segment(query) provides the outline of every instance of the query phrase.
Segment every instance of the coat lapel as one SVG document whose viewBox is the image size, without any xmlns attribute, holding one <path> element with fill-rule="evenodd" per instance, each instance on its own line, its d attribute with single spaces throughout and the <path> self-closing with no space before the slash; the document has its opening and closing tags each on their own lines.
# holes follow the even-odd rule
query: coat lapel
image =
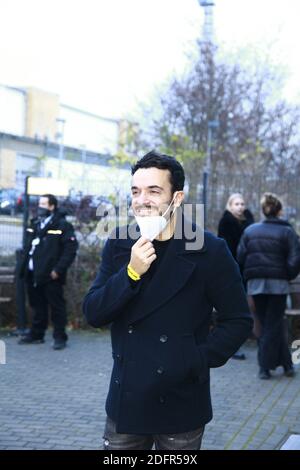
<svg viewBox="0 0 300 470">
<path fill-rule="evenodd" d="M 173 238 L 171 241 L 157 271 L 151 280 L 147 279 L 147 274 L 142 278 L 143 286 L 133 306 L 132 312 L 129 317 L 131 323 L 138 321 L 149 315 L 171 299 L 181 290 L 188 281 L 192 275 L 196 266 L 195 262 L 191 260 L 190 254 L 196 251 L 201 253 L 205 251 L 205 247 L 194 250 L 186 250 L 186 241 L 188 244 L 192 240 L 187 240 L 183 237 L 179 239 Z"/>
</svg>

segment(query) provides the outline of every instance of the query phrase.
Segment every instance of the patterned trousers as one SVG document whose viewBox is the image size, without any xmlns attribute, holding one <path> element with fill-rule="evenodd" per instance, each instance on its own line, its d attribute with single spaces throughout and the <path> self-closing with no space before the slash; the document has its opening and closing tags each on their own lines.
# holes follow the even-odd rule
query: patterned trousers
<svg viewBox="0 0 300 470">
<path fill-rule="evenodd" d="M 129 434 L 117 433 L 115 423 L 107 416 L 103 440 L 104 438 L 103 449 L 106 450 L 151 450 L 154 444 L 156 450 L 198 450 L 201 448 L 201 444 L 204 431 L 204 426 L 192 431 L 183 433 L 173 434 L 138 435 L 134 434 Z"/>
</svg>

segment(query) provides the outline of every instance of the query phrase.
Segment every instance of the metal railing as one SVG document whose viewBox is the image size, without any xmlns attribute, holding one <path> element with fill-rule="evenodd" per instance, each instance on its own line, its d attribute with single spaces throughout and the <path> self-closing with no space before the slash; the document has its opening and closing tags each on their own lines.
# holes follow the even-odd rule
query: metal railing
<svg viewBox="0 0 300 470">
<path fill-rule="evenodd" d="M 205 198 L 207 204 L 206 211 L 207 215 L 206 226 L 209 230 L 216 232 L 219 221 L 225 208 L 228 197 L 233 193 L 239 192 L 243 194 L 247 206 L 253 213 L 256 221 L 260 220 L 261 216 L 260 207 L 260 199 L 265 191 L 275 192 L 282 200 L 284 209 L 284 215 L 293 225 L 300 234 L 300 186 L 297 176 L 291 175 L 283 178 L 277 177 L 270 178 L 260 174 L 247 175 L 215 172 L 209 175 Z M 61 198 L 60 205 L 70 214 L 72 223 L 79 228 L 93 221 L 98 220 L 106 209 L 119 204 L 121 198 L 123 205 L 129 204 L 129 199 L 125 197 L 126 192 L 125 183 L 121 185 L 119 190 L 114 188 L 112 200 L 101 194 L 101 188 L 98 181 L 89 181 L 89 193 L 76 192 L 76 185 L 68 198 Z M 22 247 L 23 212 L 14 215 L 0 214 L 0 257 L 10 256 L 14 254 L 16 250 Z M 198 192 L 197 203 L 203 202 L 203 181 L 198 184 Z M 38 198 L 34 197 L 30 208 L 31 216 L 34 213 Z"/>
</svg>

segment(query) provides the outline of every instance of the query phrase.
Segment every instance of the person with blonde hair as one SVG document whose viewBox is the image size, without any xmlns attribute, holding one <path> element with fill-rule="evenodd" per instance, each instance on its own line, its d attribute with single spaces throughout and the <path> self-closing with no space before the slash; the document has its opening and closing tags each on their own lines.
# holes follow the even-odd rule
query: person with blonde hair
<svg viewBox="0 0 300 470">
<path fill-rule="evenodd" d="M 219 222 L 218 229 L 218 236 L 226 240 L 228 246 L 234 258 L 236 259 L 237 248 L 241 237 L 244 231 L 248 226 L 254 222 L 253 214 L 245 207 L 245 202 L 243 196 L 239 193 L 232 193 L 228 199 L 226 205 L 226 209 L 221 218 Z"/>
<path fill-rule="evenodd" d="M 300 271 L 300 245 L 298 236 L 290 224 L 282 218 L 282 203 L 276 195 L 271 193 L 265 193 L 261 200 L 262 211 L 265 217 L 263 221 L 252 225 L 246 229 L 241 239 L 237 253 L 238 263 L 243 266 L 243 272 L 247 285 L 247 293 L 253 296 L 257 315 L 262 326 L 262 331 L 258 341 L 258 352 L 259 374 L 260 379 L 271 379 L 270 371 L 281 365 L 286 376 L 293 377 L 294 371 L 283 321 L 286 304 L 286 299 L 289 292 L 289 281 L 295 278 Z"/>
<path fill-rule="evenodd" d="M 219 222 L 218 229 L 218 237 L 225 239 L 230 250 L 235 260 L 236 260 L 237 248 L 242 235 L 244 231 L 250 224 L 254 223 L 254 219 L 252 214 L 245 206 L 245 202 L 241 193 L 232 193 L 228 199 L 226 205 L 226 209 Z M 233 359 L 242 360 L 246 359 L 245 354 L 239 350 L 232 357 Z"/>
</svg>

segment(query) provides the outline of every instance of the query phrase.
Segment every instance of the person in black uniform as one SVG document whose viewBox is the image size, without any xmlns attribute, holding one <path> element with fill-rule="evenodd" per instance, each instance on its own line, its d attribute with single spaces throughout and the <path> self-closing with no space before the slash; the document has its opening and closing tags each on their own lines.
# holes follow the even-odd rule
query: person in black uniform
<svg viewBox="0 0 300 470">
<path fill-rule="evenodd" d="M 29 301 L 33 311 L 33 319 L 30 331 L 20 339 L 19 344 L 43 343 L 45 334 L 48 324 L 48 307 L 51 307 L 51 318 L 54 330 L 53 335 L 54 340 L 53 348 L 59 350 L 65 348 L 68 337 L 65 330 L 67 322 L 67 317 L 65 301 L 63 294 L 63 286 L 65 282 L 67 270 L 75 259 L 78 246 L 73 227 L 65 218 L 65 213 L 57 208 L 58 202 L 55 196 L 51 194 L 46 194 L 40 197 L 37 217 L 31 221 L 31 226 L 27 228 L 27 233 L 24 257 L 20 273 L 26 279 Z"/>
</svg>

